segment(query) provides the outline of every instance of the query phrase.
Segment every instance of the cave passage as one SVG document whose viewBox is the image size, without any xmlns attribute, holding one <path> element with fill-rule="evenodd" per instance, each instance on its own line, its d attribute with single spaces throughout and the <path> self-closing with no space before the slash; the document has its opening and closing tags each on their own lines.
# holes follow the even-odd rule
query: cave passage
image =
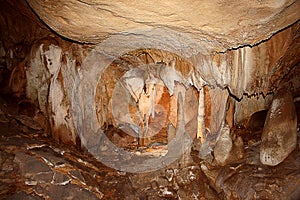
<svg viewBox="0 0 300 200">
<path fill-rule="evenodd" d="M 162 155 L 166 155 L 168 143 L 174 139 L 178 121 L 178 96 L 180 92 L 183 97 L 183 103 L 185 118 L 185 134 L 189 134 L 192 139 L 196 138 L 198 126 L 199 93 L 196 88 L 188 83 L 177 69 L 183 69 L 185 66 L 192 65 L 176 55 L 154 49 L 141 49 L 122 56 L 114 61 L 109 67 L 104 70 L 99 79 L 96 96 L 96 109 L 98 121 L 107 137 L 116 145 L 128 149 L 143 149 L 147 152 L 155 151 L 162 151 Z M 111 79 L 112 74 L 117 78 Z M 168 77 L 163 74 L 167 72 Z"/>
</svg>

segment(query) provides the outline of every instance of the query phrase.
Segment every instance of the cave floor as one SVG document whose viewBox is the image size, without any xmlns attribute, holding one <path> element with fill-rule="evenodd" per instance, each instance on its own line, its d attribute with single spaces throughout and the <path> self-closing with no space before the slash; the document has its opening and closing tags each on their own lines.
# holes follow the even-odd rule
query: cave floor
<svg viewBox="0 0 300 200">
<path fill-rule="evenodd" d="M 300 199 L 300 156 L 299 137 L 296 150 L 282 163 L 274 167 L 263 166 L 259 161 L 259 140 L 245 147 L 245 158 L 222 167 L 218 167 L 199 159 L 197 151 L 192 150 L 191 155 L 187 155 L 178 162 L 157 171 L 145 173 L 128 173 L 112 169 L 99 162 L 89 154 L 74 147 L 56 144 L 51 138 L 41 137 L 41 130 L 36 130 L 30 118 L 23 118 L 12 109 L 4 108 L 5 104 L 1 103 L 0 122 L 1 137 L 0 142 L 0 199 L 131 199 L 249 199 Z"/>
</svg>

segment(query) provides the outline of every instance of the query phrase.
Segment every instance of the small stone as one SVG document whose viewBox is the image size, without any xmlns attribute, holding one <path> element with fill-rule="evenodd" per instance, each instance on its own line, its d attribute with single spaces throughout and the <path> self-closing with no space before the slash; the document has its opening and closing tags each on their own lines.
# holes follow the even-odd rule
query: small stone
<svg viewBox="0 0 300 200">
<path fill-rule="evenodd" d="M 3 163 L 2 167 L 2 171 L 12 171 L 13 169 L 13 163 L 8 160 L 7 160 Z"/>
<path fill-rule="evenodd" d="M 81 186 L 70 184 L 66 184 L 68 185 L 49 185 L 49 187 L 47 188 L 42 188 L 43 190 L 41 191 L 50 197 L 50 199 L 84 199 L 95 200 L 100 199 L 102 198 L 97 198 L 94 193 L 90 191 L 80 187 Z"/>
<path fill-rule="evenodd" d="M 0 111 L 0 122 L 3 123 L 8 123 L 9 121 L 6 117 L 3 111 L 1 109 Z"/>
<path fill-rule="evenodd" d="M 260 167 L 257 168 L 258 171 L 262 171 L 264 169 Z"/>
<path fill-rule="evenodd" d="M 158 177 L 156 181 L 157 181 L 157 186 L 158 184 L 159 188 L 161 188 L 169 184 L 169 183 L 166 179 L 162 177 Z"/>
<path fill-rule="evenodd" d="M 121 176 L 126 176 L 126 172 L 124 171 L 117 171 L 117 174 Z"/>
<path fill-rule="evenodd" d="M 269 110 L 263 131 L 262 136 L 262 140 L 260 150 L 260 160 L 262 164 L 273 166 L 277 165 L 283 161 L 296 147 L 297 139 L 297 116 L 294 103 L 293 98 L 290 92 L 284 89 L 280 89 L 275 95 L 273 101 Z"/>
<path fill-rule="evenodd" d="M 155 190 L 158 188 L 157 182 L 156 181 L 152 181 L 151 184 L 151 188 Z"/>
<path fill-rule="evenodd" d="M 189 171 L 189 173 L 188 177 L 190 181 L 195 181 L 196 179 L 196 175 L 192 172 L 194 171 Z"/>
<path fill-rule="evenodd" d="M 52 180 L 53 176 L 53 172 L 51 171 L 47 172 L 42 172 L 35 174 L 32 175 L 32 179 L 38 181 L 38 183 L 50 183 Z"/>
<path fill-rule="evenodd" d="M 254 145 L 255 145 L 256 141 L 252 139 L 248 141 L 248 146 L 250 147 Z"/>
<path fill-rule="evenodd" d="M 187 197 L 189 195 L 187 193 L 189 192 L 185 190 L 180 188 L 177 193 L 179 197 L 179 199 L 183 199 Z"/>
</svg>

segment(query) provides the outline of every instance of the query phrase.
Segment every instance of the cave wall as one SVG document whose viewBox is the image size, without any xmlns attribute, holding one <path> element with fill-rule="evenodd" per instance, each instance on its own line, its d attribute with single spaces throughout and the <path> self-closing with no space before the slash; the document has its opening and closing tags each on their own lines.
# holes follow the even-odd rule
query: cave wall
<svg viewBox="0 0 300 200">
<path fill-rule="evenodd" d="M 101 78 L 105 70 L 109 69 L 113 62 L 120 58 L 128 58 L 131 68 L 140 67 L 141 63 L 135 62 L 137 56 L 125 57 L 128 52 L 137 52 L 143 48 L 148 48 L 151 58 L 142 58 L 146 64 L 160 65 L 159 77 L 165 83 L 174 84 L 175 82 L 193 87 L 198 91 L 198 98 L 197 135 L 202 138 L 202 142 L 214 143 L 225 123 L 228 123 L 231 127 L 245 120 L 254 112 L 268 108 L 272 94 L 278 87 L 285 87 L 292 84 L 294 95 L 298 95 L 299 83 L 297 77 L 300 50 L 299 45 L 300 24 L 297 22 L 274 35 L 269 39 L 258 43 L 254 46 L 245 46 L 228 50 L 218 53 L 205 50 L 205 54 L 193 51 L 189 48 L 181 48 L 191 44 L 174 35 L 168 33 L 170 37 L 174 37 L 172 41 L 150 35 L 159 33 L 161 31 L 142 34 L 128 34 L 114 35 L 96 44 L 80 44 L 61 37 L 53 32 L 36 17 L 24 1 L 20 5 L 12 1 L 2 1 L 0 24 L 1 28 L 1 87 L 2 93 L 9 93 L 19 97 L 25 97 L 37 107 L 35 118 L 40 122 L 45 131 L 45 135 L 51 134 L 56 140 L 85 147 L 97 143 L 97 138 L 101 132 L 105 120 L 99 123 L 99 107 L 104 106 L 96 99 L 105 96 L 112 97 L 112 91 L 97 92 Z M 109 84 L 116 85 L 113 81 L 109 80 L 103 84 L 109 89 Z M 111 72 L 109 78 L 115 79 L 119 76 Z M 36 1 L 30 1 L 30 5 L 34 7 Z M 171 66 L 175 59 L 175 68 Z M 123 68 L 124 73 L 130 69 Z M 112 109 L 107 103 L 108 110 Z M 168 86 L 169 93 L 172 86 Z M 104 120 L 110 117 L 105 115 Z M 185 114 L 189 113 L 188 107 Z M 179 92 L 175 89 L 175 95 Z"/>
</svg>

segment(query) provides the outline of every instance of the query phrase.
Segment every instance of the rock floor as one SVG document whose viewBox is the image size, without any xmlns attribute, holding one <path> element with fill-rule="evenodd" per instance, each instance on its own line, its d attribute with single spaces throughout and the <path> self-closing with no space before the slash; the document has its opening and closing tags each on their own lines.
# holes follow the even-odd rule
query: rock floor
<svg viewBox="0 0 300 200">
<path fill-rule="evenodd" d="M 242 160 L 223 167 L 218 167 L 198 158 L 198 152 L 192 151 L 191 156 L 187 155 L 177 162 L 165 168 L 153 172 L 132 174 L 114 170 L 102 164 L 86 152 L 69 146 L 59 145 L 49 138 L 41 137 L 40 131 L 30 119 L 18 114 L 1 102 L 0 119 L 0 130 L 1 134 L 0 145 L 0 199 L 104 199 L 180 199 L 184 200 L 197 199 L 300 199 L 300 154 L 299 137 L 297 148 L 284 162 L 274 167 L 263 166 L 259 161 L 259 140 L 245 147 L 246 156 Z"/>
</svg>

